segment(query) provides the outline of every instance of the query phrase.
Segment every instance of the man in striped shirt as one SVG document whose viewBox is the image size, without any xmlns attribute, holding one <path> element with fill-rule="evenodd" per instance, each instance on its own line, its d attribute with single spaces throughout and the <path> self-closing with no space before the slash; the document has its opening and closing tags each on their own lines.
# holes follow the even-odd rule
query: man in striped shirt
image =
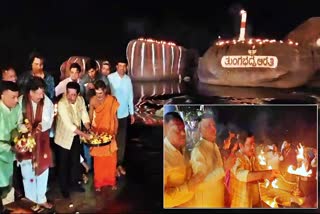
<svg viewBox="0 0 320 214">
<path fill-rule="evenodd" d="M 239 145 L 240 149 L 236 153 L 236 162 L 231 169 L 231 208 L 249 208 L 259 206 L 258 202 L 259 194 L 257 187 L 258 181 L 262 181 L 267 178 L 270 182 L 280 175 L 280 171 L 275 169 L 269 170 L 260 171 L 258 162 L 255 156 L 255 139 L 253 135 L 249 133 L 244 139 L 245 140 L 240 140 Z"/>
</svg>

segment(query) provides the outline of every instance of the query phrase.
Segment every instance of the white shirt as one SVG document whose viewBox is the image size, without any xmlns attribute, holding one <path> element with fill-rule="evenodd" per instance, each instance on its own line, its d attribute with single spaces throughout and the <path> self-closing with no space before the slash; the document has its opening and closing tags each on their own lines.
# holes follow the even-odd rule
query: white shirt
<svg viewBox="0 0 320 214">
<path fill-rule="evenodd" d="M 199 141 L 195 146 L 191 153 L 191 160 L 192 170 L 194 174 L 199 173 L 205 175 L 205 179 L 201 184 L 196 187 L 194 198 L 188 203 L 188 207 L 210 208 L 215 207 L 224 207 L 224 178 L 225 174 L 223 166 L 223 162 L 221 156 L 220 151 L 216 143 L 207 141 L 201 137 Z"/>
<path fill-rule="evenodd" d="M 51 128 L 53 122 L 54 116 L 54 107 L 52 102 L 49 97 L 48 98 L 45 94 L 44 98 L 44 102 L 42 116 L 41 124 L 42 128 L 42 132 L 46 131 Z M 31 101 L 32 105 L 33 114 L 34 118 L 36 113 L 37 105 L 35 102 Z M 19 124 L 21 124 L 25 121 L 22 120 L 24 119 L 22 113 L 23 112 L 21 112 L 19 120 Z M 19 98 L 19 103 L 21 107 L 22 105 L 22 100 L 23 96 L 22 94 Z"/>
<path fill-rule="evenodd" d="M 62 94 L 66 92 L 66 86 L 68 83 L 74 81 L 69 77 L 65 79 L 59 82 L 59 83 L 55 88 L 55 96 L 57 97 Z M 77 81 L 78 85 L 80 81 L 80 80 L 79 78 Z"/>
</svg>

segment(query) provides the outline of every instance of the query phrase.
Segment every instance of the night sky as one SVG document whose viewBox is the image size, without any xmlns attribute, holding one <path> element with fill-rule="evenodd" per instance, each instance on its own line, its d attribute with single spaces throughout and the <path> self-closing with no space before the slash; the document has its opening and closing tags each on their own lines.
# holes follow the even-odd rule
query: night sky
<svg viewBox="0 0 320 214">
<path fill-rule="evenodd" d="M 43 0 L 41 1 L 11 1 L 1 2 L 0 23 L 0 66 L 11 64 L 16 67 L 19 73 L 26 69 L 28 54 L 34 50 L 42 52 L 47 59 L 46 64 L 48 70 L 54 71 L 59 69 L 60 64 L 70 56 L 75 55 L 81 55 L 96 58 L 108 58 L 111 62 L 120 57 L 124 57 L 127 44 L 130 40 L 141 37 L 146 37 L 161 40 L 168 40 L 188 48 L 197 50 L 200 57 L 218 36 L 230 39 L 238 36 L 240 21 L 239 11 L 243 8 L 247 11 L 247 32 L 254 37 L 266 37 L 272 39 L 281 39 L 298 25 L 311 17 L 320 16 L 320 10 L 315 5 L 317 1 L 285 0 L 279 0 L 257 1 L 249 0 L 237 1 L 225 0 L 200 3 L 202 1 L 194 1 L 194 3 L 185 3 L 185 1 L 151 1 L 147 2 L 129 1 L 95 1 L 91 0 L 79 1 L 63 1 Z"/>
</svg>

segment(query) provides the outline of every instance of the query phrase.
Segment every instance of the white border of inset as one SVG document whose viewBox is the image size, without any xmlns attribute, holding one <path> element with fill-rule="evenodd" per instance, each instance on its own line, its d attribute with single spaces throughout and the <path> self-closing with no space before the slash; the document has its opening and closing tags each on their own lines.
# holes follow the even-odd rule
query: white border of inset
<svg viewBox="0 0 320 214">
<path fill-rule="evenodd" d="M 318 104 L 166 104 L 162 107 L 165 108 L 165 106 L 202 106 L 200 105 L 209 106 L 227 106 L 225 107 L 232 106 L 251 107 L 255 107 L 270 106 L 268 107 L 277 106 L 285 106 L 289 107 L 300 106 L 313 106 L 317 108 L 316 114 L 317 118 L 316 123 L 316 127 L 317 131 L 316 140 L 318 155 L 319 153 L 319 146 L 318 148 L 319 141 L 318 136 L 319 138 L 319 113 L 320 105 Z M 179 210 L 184 209 L 189 210 L 189 209 L 193 210 L 212 209 L 217 209 L 236 210 L 242 210 L 251 209 L 262 210 L 283 209 L 285 208 L 228 208 L 227 207 L 223 208 L 185 208 L 181 207 L 173 208 L 165 208 L 164 205 L 164 179 L 163 181 L 164 175 L 164 146 L 163 148 L 163 158 L 162 163 L 163 163 L 162 167 L 163 172 L 162 177 L 162 189 L 163 197 L 162 195 L 163 200 L 162 209 L 165 210 Z M 286 208 L 284 209 L 286 210 L 301 210 L 302 213 L 304 209 L 305 210 L 315 210 L 319 209 L 319 162 L 317 161 L 318 162 L 317 167 L 317 183 L 316 181 L 317 187 L 317 207 L 313 208 Z M 165 114 L 165 111 L 163 111 L 163 118 Z M 163 138 L 164 140 L 164 136 L 163 134 Z M 164 127 L 164 122 L 163 125 Z"/>
</svg>

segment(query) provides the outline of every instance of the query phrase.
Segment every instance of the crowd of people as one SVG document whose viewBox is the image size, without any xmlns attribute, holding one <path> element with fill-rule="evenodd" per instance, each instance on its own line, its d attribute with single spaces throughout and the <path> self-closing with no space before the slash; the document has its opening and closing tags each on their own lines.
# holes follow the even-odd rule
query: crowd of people
<svg viewBox="0 0 320 214">
<path fill-rule="evenodd" d="M 217 145 L 217 126 L 214 113 L 208 112 L 204 112 L 198 119 L 197 131 L 200 136 L 193 148 L 188 150 L 186 146 L 187 138 L 195 135 L 187 135 L 186 123 L 178 110 L 165 112 L 164 119 L 164 208 L 180 207 L 187 208 L 243 208 L 262 207 L 258 184 L 266 179 L 272 182 L 280 176 L 289 181 L 296 182 L 295 175 L 289 174 L 287 170 L 289 165 L 297 166 L 297 149 L 295 144 L 283 141 L 280 151 L 276 145 L 258 144 L 257 140 L 251 131 L 242 130 L 238 133 L 234 133 L 230 131 L 228 137 L 224 139 L 222 145 Z M 314 148 L 305 148 L 304 154 L 307 170 L 312 169 L 313 180 L 317 180 L 317 150 Z M 313 198 L 307 196 L 311 207 L 316 207 L 316 194 Z M 258 157 L 263 153 L 263 163 Z M 316 192 L 309 189 L 308 191 Z M 314 189 L 317 187 L 310 187 Z"/>
<path fill-rule="evenodd" d="M 47 200 L 46 195 L 48 185 L 49 169 L 54 166 L 56 170 L 61 193 L 64 198 L 70 198 L 70 192 L 84 192 L 83 184 L 87 182 L 87 173 L 93 170 L 94 186 L 96 191 L 101 191 L 103 187 L 110 186 L 113 190 L 117 188 L 117 178 L 126 174 L 124 162 L 127 128 L 128 123 L 133 124 L 135 121 L 133 103 L 133 89 L 130 77 L 126 74 L 127 68 L 126 60 L 117 61 L 115 72 L 110 72 L 111 66 L 108 61 L 103 62 L 100 71 L 95 60 L 90 59 L 86 62 L 84 75 L 80 78 L 81 66 L 74 62 L 69 67 L 70 75 L 56 84 L 52 75 L 44 70 L 44 57 L 38 53 L 33 53 L 30 58 L 30 65 L 31 69 L 18 75 L 13 67 L 2 68 L 2 78 L 0 86 L 1 97 L 0 102 L 0 201 L 0 213 L 8 211 L 1 200 L 7 197 L 9 192 L 14 190 L 14 200 L 25 198 L 36 204 L 31 208 L 35 211 L 42 209 L 51 209 L 54 205 Z M 18 130 L 25 132 L 34 139 L 36 143 L 33 149 L 27 151 L 19 149 L 13 139 L 13 133 Z M 112 136 L 111 141 L 102 146 L 95 147 L 82 143 L 82 139 L 90 141 L 93 133 L 99 134 L 106 133 Z"/>
</svg>

